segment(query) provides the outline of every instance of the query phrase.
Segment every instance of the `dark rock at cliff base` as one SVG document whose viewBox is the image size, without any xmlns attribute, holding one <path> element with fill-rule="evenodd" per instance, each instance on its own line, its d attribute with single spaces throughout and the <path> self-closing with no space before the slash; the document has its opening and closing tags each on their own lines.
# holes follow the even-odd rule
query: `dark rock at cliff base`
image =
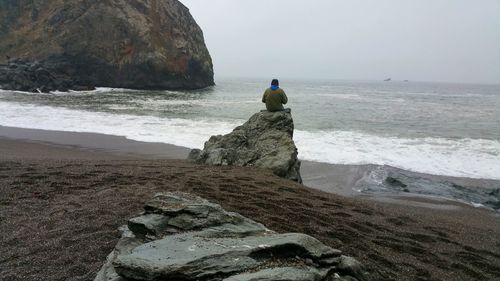
<svg viewBox="0 0 500 281">
<path fill-rule="evenodd" d="M 226 211 L 218 205 L 189 194 L 179 193 L 162 193 L 146 204 L 144 214 L 129 221 L 129 226 L 122 227 L 122 237 L 97 275 L 94 281 L 161 280 L 236 281 L 268 280 L 273 281 L 279 280 L 310 281 L 333 280 L 367 280 L 367 275 L 362 265 L 353 258 L 342 255 L 341 251 L 327 246 L 311 236 L 299 233 L 279 234 L 266 228 L 262 225 L 238 214 Z M 197 223 L 177 225 L 178 221 L 194 221 Z M 143 226 L 137 229 L 137 222 Z M 149 235 L 145 235 L 145 230 L 149 231 Z"/>
<path fill-rule="evenodd" d="M 212 63 L 210 55 L 205 45 L 202 31 L 190 14 L 189 10 L 177 0 L 138 0 L 126 1 L 104 0 L 100 1 L 78 0 L 57 1 L 53 0 L 40 0 L 36 1 L 0 1 L 0 64 L 4 64 L 0 73 L 0 86 L 6 89 L 19 90 L 30 90 L 44 87 L 48 90 L 80 89 L 88 87 L 112 87 L 142 89 L 194 89 L 203 88 L 214 84 Z M 26 63 L 19 68 L 14 69 L 11 64 L 7 65 L 9 58 L 18 59 Z M 36 77 L 35 68 L 28 71 L 23 67 L 35 63 L 45 71 Z"/>
<path fill-rule="evenodd" d="M 192 150 L 188 158 L 198 163 L 204 163 L 210 165 L 224 165 L 253 166 L 272 170 L 276 175 L 302 183 L 300 172 L 300 162 L 297 157 L 298 151 L 293 140 L 294 125 L 291 113 L 287 112 L 269 112 L 265 111 L 254 114 L 245 124 L 234 129 L 230 134 L 222 136 L 213 136 L 206 142 L 203 150 Z"/>
<path fill-rule="evenodd" d="M 393 177 L 390 176 L 385 179 L 385 181 L 386 183 L 392 186 L 397 187 L 406 188 L 407 186 L 407 185 L 403 183 L 399 180 Z"/>
<path fill-rule="evenodd" d="M 18 60 L 9 62 L 7 65 L 0 65 L 0 88 L 10 90 L 21 91 L 38 92 L 65 91 L 71 90 L 80 91 L 94 90 L 95 87 L 79 80 L 65 73 L 61 73 L 56 69 L 51 69 L 37 62 L 33 62 Z"/>
</svg>

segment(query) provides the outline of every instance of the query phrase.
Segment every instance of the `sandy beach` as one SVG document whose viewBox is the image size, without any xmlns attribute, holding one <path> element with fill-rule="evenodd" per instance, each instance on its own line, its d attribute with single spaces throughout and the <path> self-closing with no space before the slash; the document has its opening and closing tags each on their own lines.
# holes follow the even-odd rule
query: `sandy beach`
<svg viewBox="0 0 500 281">
<path fill-rule="evenodd" d="M 180 191 L 194 193 L 264 224 L 278 232 L 302 232 L 312 235 L 328 245 L 339 249 L 363 262 L 368 268 L 373 280 L 498 280 L 500 276 L 500 218 L 498 213 L 446 200 L 423 197 L 394 197 L 353 196 L 352 186 L 366 170 L 360 166 L 339 166 L 305 162 L 303 166 L 304 186 L 275 176 L 271 172 L 252 168 L 200 166 L 181 160 L 189 153 L 186 148 L 157 143 L 141 143 L 119 137 L 93 134 L 44 131 L 0 127 L 0 247 L 0 280 L 92 280 L 119 237 L 118 227 L 140 211 L 143 203 L 155 193 L 161 191 Z"/>
</svg>

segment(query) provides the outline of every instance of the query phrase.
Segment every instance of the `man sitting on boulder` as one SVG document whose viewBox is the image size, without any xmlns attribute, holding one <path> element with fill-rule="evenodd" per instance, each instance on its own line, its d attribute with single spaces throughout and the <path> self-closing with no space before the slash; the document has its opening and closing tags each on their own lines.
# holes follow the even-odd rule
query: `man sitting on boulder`
<svg viewBox="0 0 500 281">
<path fill-rule="evenodd" d="M 285 110 L 286 109 L 282 106 L 288 102 L 288 99 L 284 91 L 279 86 L 279 82 L 277 79 L 273 79 L 271 83 L 271 87 L 266 90 L 263 96 L 262 101 L 262 102 L 266 104 L 267 111 L 271 112 L 280 111 L 285 111 L 289 112 L 289 109 Z"/>
</svg>

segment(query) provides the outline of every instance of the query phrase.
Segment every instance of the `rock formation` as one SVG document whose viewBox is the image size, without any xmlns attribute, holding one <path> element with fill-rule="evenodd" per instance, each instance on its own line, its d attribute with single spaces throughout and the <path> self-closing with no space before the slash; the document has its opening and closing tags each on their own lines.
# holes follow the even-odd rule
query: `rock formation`
<svg viewBox="0 0 500 281">
<path fill-rule="evenodd" d="M 330 248 L 309 235 L 296 233 L 278 234 L 255 222 L 236 213 L 227 212 L 217 205 L 195 196 L 181 193 L 165 193 L 157 195 L 145 205 L 145 213 L 128 221 L 128 226 L 121 227 L 122 237 L 94 280 L 96 281 L 159 280 L 201 280 L 245 281 L 258 280 L 262 281 L 281 280 L 313 281 L 328 280 L 366 280 L 367 276 L 361 264 L 351 257 L 343 256 L 341 251 Z"/>
<path fill-rule="evenodd" d="M 298 153 L 297 149 L 293 140 L 294 125 L 291 113 L 287 112 L 269 112 L 265 111 L 254 114 L 245 124 L 234 129 L 230 134 L 223 136 L 213 136 L 206 142 L 203 150 L 192 150 L 188 158 L 198 163 L 204 163 L 210 165 L 224 165 L 253 166 L 272 170 L 276 175 L 302 183 L 300 172 L 300 162 L 297 157 Z"/>
<path fill-rule="evenodd" d="M 79 86 L 87 88 L 96 86 L 141 89 L 194 89 L 206 87 L 214 84 L 211 58 L 204 42 L 202 31 L 190 14 L 188 9 L 177 0 L 100 0 L 68 0 L 64 1 L 48 0 L 20 1 L 7 0 L 0 2 L 0 65 L 0 88 L 30 90 L 32 87 L 63 90 Z M 43 71 L 51 74 L 44 74 L 41 80 L 35 72 Z M 12 64 L 13 59 L 17 60 L 14 64 L 23 66 L 20 68 Z M 32 64 L 37 65 L 36 69 L 30 68 Z M 31 72 L 24 72 L 27 67 Z M 58 83 L 53 81 L 67 81 Z"/>
<path fill-rule="evenodd" d="M 33 62 L 20 60 L 14 60 L 5 65 L 0 65 L 0 88 L 5 89 L 19 91 L 38 92 L 38 91 L 46 93 L 57 90 L 60 91 L 77 90 L 75 91 L 93 90 L 96 88 L 91 84 L 85 83 L 72 76 L 47 67 L 37 61 Z"/>
</svg>

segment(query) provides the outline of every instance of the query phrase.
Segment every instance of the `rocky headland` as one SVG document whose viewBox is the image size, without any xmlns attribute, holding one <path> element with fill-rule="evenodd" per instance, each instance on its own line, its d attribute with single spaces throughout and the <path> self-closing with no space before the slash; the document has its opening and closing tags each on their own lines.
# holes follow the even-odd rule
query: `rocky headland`
<svg viewBox="0 0 500 281">
<path fill-rule="evenodd" d="M 278 176 L 302 183 L 302 179 L 300 173 L 300 160 L 297 159 L 298 151 L 293 140 L 294 125 L 291 113 L 283 111 L 277 112 L 262 111 L 253 115 L 247 122 L 236 128 L 229 134 L 222 136 L 212 136 L 205 144 L 203 150 L 193 149 L 188 158 L 196 162 L 200 163 L 219 166 L 223 165 L 252 166 L 271 170 Z"/>
<path fill-rule="evenodd" d="M 160 193 L 144 205 L 144 212 L 140 216 L 130 219 L 127 226 L 122 226 L 122 237 L 98 274 L 94 281 L 159 280 L 190 280 L 259 281 L 294 280 L 298 281 L 343 280 L 366 280 L 367 276 L 361 264 L 353 258 L 342 255 L 341 251 L 330 248 L 311 236 L 298 233 L 279 234 L 254 221 L 232 212 L 227 212 L 220 206 L 199 197 L 184 193 Z"/>
<path fill-rule="evenodd" d="M 35 1 L 0 1 L 0 88 L 12 90 L 33 91 L 74 90 L 91 89 L 95 87 L 110 87 L 140 89 L 195 89 L 214 85 L 212 61 L 205 44 L 202 31 L 184 5 L 176 0 L 91 1 L 80 0 L 57 1 L 53 0 L 39 0 Z"/>
</svg>

